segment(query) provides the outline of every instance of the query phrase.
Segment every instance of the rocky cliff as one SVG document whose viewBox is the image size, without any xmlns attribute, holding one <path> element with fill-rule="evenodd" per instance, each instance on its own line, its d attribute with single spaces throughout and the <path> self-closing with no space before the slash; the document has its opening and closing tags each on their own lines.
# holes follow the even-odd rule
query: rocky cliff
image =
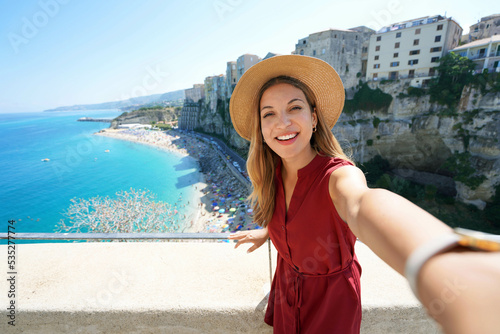
<svg viewBox="0 0 500 334">
<path fill-rule="evenodd" d="M 392 168 L 401 176 L 424 183 L 443 184 L 443 189 L 450 189 L 450 180 L 454 184 L 457 197 L 463 201 L 482 207 L 494 194 L 494 186 L 500 182 L 500 94 L 483 94 L 471 88 L 464 89 L 459 106 L 454 112 L 443 106 L 431 103 L 428 94 L 418 97 L 408 96 L 407 91 L 411 81 L 401 81 L 382 84 L 375 82 L 368 85 L 373 89 L 379 88 L 385 93 L 390 94 L 393 98 L 389 106 L 380 110 L 344 112 L 333 131 L 347 152 L 351 154 L 357 163 L 361 164 L 379 155 L 388 160 Z M 248 148 L 248 143 L 236 134 L 230 122 L 228 108 L 228 101 L 219 100 L 215 109 L 205 107 L 200 114 L 199 128 L 206 132 L 222 135 L 237 148 Z M 459 170 L 454 172 L 445 167 L 454 163 Z M 458 172 L 466 174 L 456 178 Z"/>
</svg>

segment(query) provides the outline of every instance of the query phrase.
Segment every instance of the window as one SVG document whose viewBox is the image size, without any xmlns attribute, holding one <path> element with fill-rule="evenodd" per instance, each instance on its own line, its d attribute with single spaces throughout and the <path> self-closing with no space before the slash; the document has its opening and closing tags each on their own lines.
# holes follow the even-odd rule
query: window
<svg viewBox="0 0 500 334">
<path fill-rule="evenodd" d="M 411 50 L 409 53 L 409 55 L 416 55 L 420 54 L 420 50 Z"/>
<path fill-rule="evenodd" d="M 419 45 L 419 39 L 415 39 L 413 42 L 413 44 L 414 46 Z"/>
<path fill-rule="evenodd" d="M 377 54 L 375 57 L 374 55 L 374 60 L 379 60 L 379 56 Z"/>
<path fill-rule="evenodd" d="M 313 50 L 313 56 L 316 56 L 316 50 Z"/>
<path fill-rule="evenodd" d="M 440 52 L 442 51 L 442 47 L 434 47 L 430 49 L 430 51 L 431 53 L 436 52 Z"/>
<path fill-rule="evenodd" d="M 418 64 L 418 59 L 413 59 L 415 60 L 410 60 L 408 61 L 408 65 L 413 65 Z"/>
<path fill-rule="evenodd" d="M 499 66 L 499 61 L 495 61 L 493 65 L 493 68 L 498 68 Z"/>
<path fill-rule="evenodd" d="M 334 38 L 337 38 L 337 34 L 334 34 Z"/>
<path fill-rule="evenodd" d="M 377 36 L 376 41 L 381 41 L 381 36 Z"/>
<path fill-rule="evenodd" d="M 414 78 L 415 74 L 415 70 L 409 70 L 408 78 L 409 77 L 410 78 Z"/>
<path fill-rule="evenodd" d="M 376 69 L 380 68 L 380 64 L 374 64 L 374 67 L 372 68 Z"/>
<path fill-rule="evenodd" d="M 432 57 L 431 60 L 431 62 L 439 62 L 440 57 Z"/>
<path fill-rule="evenodd" d="M 373 80 L 377 80 L 378 78 L 378 73 L 373 73 Z"/>
<path fill-rule="evenodd" d="M 390 67 L 395 67 L 399 66 L 399 62 L 391 62 Z"/>
<path fill-rule="evenodd" d="M 390 80 L 394 80 L 398 79 L 398 72 L 396 71 L 394 72 L 389 72 L 389 78 Z"/>
<path fill-rule="evenodd" d="M 401 32 L 397 32 L 396 34 L 396 38 L 400 38 L 401 36 Z"/>
<path fill-rule="evenodd" d="M 399 53 L 394 53 L 393 56 L 395 58 L 397 58 L 399 55 Z"/>
<path fill-rule="evenodd" d="M 434 76 L 436 72 L 436 68 L 432 67 L 434 68 L 430 68 L 429 71 L 429 76 Z"/>
<path fill-rule="evenodd" d="M 396 42 L 395 44 L 395 48 L 399 48 L 400 46 L 400 42 Z"/>
<path fill-rule="evenodd" d="M 375 49 L 375 51 L 380 51 L 380 46 L 376 46 Z"/>
<path fill-rule="evenodd" d="M 415 31 L 415 35 L 417 35 L 421 33 L 421 28 L 417 28 Z"/>
<path fill-rule="evenodd" d="M 437 30 L 440 31 L 438 30 L 443 30 L 443 24 L 441 24 L 437 26 Z"/>
<path fill-rule="evenodd" d="M 437 35 L 439 36 L 435 36 L 435 42 L 440 42 L 441 40 L 441 35 Z"/>
<path fill-rule="evenodd" d="M 367 47 L 363 47 L 362 49 L 362 53 L 367 53 L 368 52 L 368 48 Z"/>
<path fill-rule="evenodd" d="M 358 40 L 358 35 L 356 35 L 355 38 L 355 40 Z"/>
<path fill-rule="evenodd" d="M 303 40 L 303 44 L 306 44 L 306 40 Z"/>
<path fill-rule="evenodd" d="M 300 55 L 304 55 L 304 50 L 302 50 L 304 49 L 300 50 Z"/>
</svg>

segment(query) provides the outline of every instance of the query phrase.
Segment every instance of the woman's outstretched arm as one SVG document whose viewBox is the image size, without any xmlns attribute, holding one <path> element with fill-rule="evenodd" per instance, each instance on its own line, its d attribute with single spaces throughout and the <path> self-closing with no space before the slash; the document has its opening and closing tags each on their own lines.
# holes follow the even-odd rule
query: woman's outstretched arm
<svg viewBox="0 0 500 334">
<path fill-rule="evenodd" d="M 442 222 L 417 206 L 398 195 L 386 190 L 368 188 L 363 174 L 357 167 L 345 166 L 332 173 L 330 180 L 330 195 L 339 214 L 357 237 L 400 274 L 403 274 L 407 259 L 416 248 L 440 236 L 452 233 L 452 229 Z M 500 329 L 500 265 L 500 253 L 492 253 L 472 252 L 465 249 L 456 248 L 452 251 L 432 257 L 422 268 L 418 277 L 419 297 L 430 315 L 436 319 L 447 333 L 497 333 Z"/>
</svg>

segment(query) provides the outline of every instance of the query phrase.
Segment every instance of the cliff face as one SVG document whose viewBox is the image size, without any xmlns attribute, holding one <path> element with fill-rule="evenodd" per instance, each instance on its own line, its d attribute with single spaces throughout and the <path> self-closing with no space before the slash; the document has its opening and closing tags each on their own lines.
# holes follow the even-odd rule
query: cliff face
<svg viewBox="0 0 500 334">
<path fill-rule="evenodd" d="M 372 88 L 379 88 L 395 97 L 386 112 L 380 111 L 367 112 L 357 111 L 351 114 L 343 113 L 333 132 L 342 143 L 347 142 L 347 152 L 351 151 L 355 160 L 360 163 L 366 162 L 376 155 L 380 155 L 389 161 L 392 168 L 408 170 L 408 177 L 414 171 L 438 174 L 447 174 L 444 164 L 462 152 L 469 152 L 468 160 L 460 162 L 462 168 L 472 167 L 475 171 L 467 177 L 477 179 L 484 175 L 483 180 L 477 187 L 468 185 L 468 182 L 455 182 L 458 199 L 472 203 L 480 207 L 494 195 L 494 186 L 500 182 L 500 98 L 499 94 L 487 94 L 483 96 L 473 89 L 465 89 L 457 111 L 452 113 L 443 106 L 430 103 L 428 94 L 422 97 L 396 97 L 401 93 L 405 93 L 409 83 L 398 82 L 383 85 L 371 84 Z"/>
<path fill-rule="evenodd" d="M 453 176 L 443 168 L 447 160 L 457 160 L 460 168 L 472 167 L 474 172 L 469 175 L 469 179 L 482 177 L 480 184 L 469 186 L 467 182 L 455 182 L 455 190 L 458 198 L 463 201 L 472 203 L 480 207 L 494 195 L 494 186 L 500 182 L 500 94 L 487 94 L 483 96 L 479 92 L 469 88 L 464 89 L 458 109 L 452 113 L 447 108 L 430 102 L 428 94 L 421 97 L 404 97 L 399 94 L 406 94 L 410 82 L 403 80 L 384 84 L 370 83 L 372 89 L 378 88 L 394 97 L 387 110 L 343 112 L 333 132 L 342 145 L 358 164 L 365 163 L 378 154 L 389 161 L 392 169 L 397 170 L 397 174 L 414 180 L 434 180 L 438 183 L 442 183 L 443 176 Z M 214 110 L 206 106 L 200 113 L 199 128 L 206 132 L 222 135 L 238 148 L 248 147 L 248 143 L 236 133 L 230 122 L 228 107 L 228 101 L 219 100 Z M 457 159 L 464 152 L 468 152 L 466 161 Z M 444 188 L 450 189 L 448 181 Z"/>
</svg>

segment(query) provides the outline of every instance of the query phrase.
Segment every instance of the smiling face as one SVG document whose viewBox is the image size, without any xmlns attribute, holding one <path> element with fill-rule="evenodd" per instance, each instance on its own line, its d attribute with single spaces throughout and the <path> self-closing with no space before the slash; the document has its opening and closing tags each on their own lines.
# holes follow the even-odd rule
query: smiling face
<svg viewBox="0 0 500 334">
<path fill-rule="evenodd" d="M 310 142 L 313 130 L 317 123 L 317 118 L 316 113 L 312 111 L 302 90 L 289 84 L 281 83 L 272 86 L 265 90 L 261 97 L 259 110 L 260 110 L 261 131 L 266 144 L 279 156 L 286 162 L 298 162 L 302 161 L 309 162 L 314 157 L 315 152 L 311 146 Z"/>
</svg>

